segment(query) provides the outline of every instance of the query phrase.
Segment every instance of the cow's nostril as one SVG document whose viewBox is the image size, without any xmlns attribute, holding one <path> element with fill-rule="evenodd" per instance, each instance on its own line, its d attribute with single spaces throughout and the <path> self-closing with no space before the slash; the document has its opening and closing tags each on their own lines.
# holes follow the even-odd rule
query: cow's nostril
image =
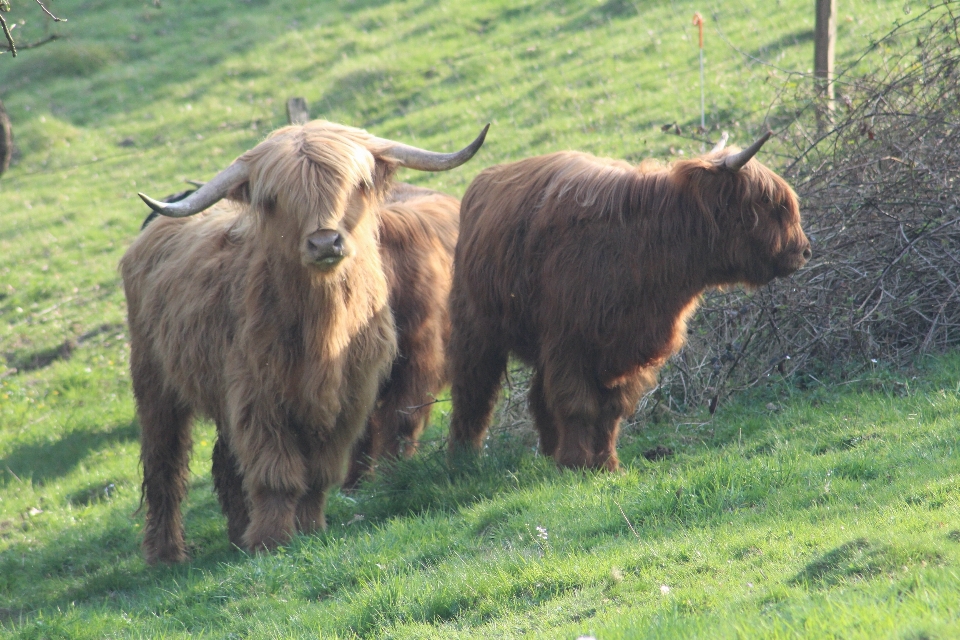
<svg viewBox="0 0 960 640">
<path fill-rule="evenodd" d="M 325 230 L 312 234 L 308 239 L 309 247 L 314 252 L 322 256 L 342 256 L 344 252 L 344 239 L 339 232 L 329 230 Z"/>
<path fill-rule="evenodd" d="M 809 248 L 804 249 L 803 254 L 804 259 L 808 260 L 812 257 L 812 252 L 811 248 L 807 247 Z"/>
</svg>

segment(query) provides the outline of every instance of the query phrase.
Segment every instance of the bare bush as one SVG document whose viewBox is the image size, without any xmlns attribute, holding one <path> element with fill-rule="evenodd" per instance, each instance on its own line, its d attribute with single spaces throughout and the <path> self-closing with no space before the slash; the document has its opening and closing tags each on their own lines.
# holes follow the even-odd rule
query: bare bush
<svg viewBox="0 0 960 640">
<path fill-rule="evenodd" d="M 797 189 L 814 257 L 802 271 L 753 292 L 734 290 L 709 292 L 691 323 L 687 345 L 661 370 L 659 387 L 642 401 L 628 429 L 663 416 L 708 407 L 711 412 L 730 395 L 774 377 L 786 377 L 797 383 L 827 377 L 849 377 L 877 362 L 904 366 L 921 354 L 947 350 L 960 345 L 960 0 L 949 0 L 937 4 L 872 44 L 854 64 L 837 75 L 837 110 L 829 109 L 812 78 L 792 75 L 784 83 L 796 90 L 771 107 L 769 123 L 778 131 L 779 148 L 768 142 L 764 162 L 786 177 Z M 525 404 L 529 373 L 522 368 L 511 370 L 495 421 L 498 430 L 516 432 L 532 443 L 535 439 Z M 779 151 L 780 165 L 770 154 Z"/>
<path fill-rule="evenodd" d="M 751 293 L 735 291 L 709 293 L 692 325 L 688 345 L 662 371 L 661 386 L 643 405 L 662 404 L 673 410 L 716 404 L 734 392 L 775 375 L 814 377 L 824 370 L 835 376 L 849 375 L 870 362 L 907 363 L 918 355 L 960 346 L 960 11 L 960 2 L 952 0 L 934 6 L 873 44 L 855 66 L 874 70 L 856 77 L 851 70 L 839 75 L 837 111 L 828 110 L 811 83 L 802 82 L 795 95 L 773 107 L 771 121 L 779 131 L 784 159 L 781 171 L 797 188 L 815 259 L 792 277 Z"/>
</svg>

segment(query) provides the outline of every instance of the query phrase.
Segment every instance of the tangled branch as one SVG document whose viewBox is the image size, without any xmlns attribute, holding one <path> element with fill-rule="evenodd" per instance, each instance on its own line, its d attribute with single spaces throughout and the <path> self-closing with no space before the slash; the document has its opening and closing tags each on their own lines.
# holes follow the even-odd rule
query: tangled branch
<svg viewBox="0 0 960 640">
<path fill-rule="evenodd" d="M 790 74 L 784 83 L 794 91 L 771 105 L 768 121 L 778 132 L 779 150 L 772 140 L 765 148 L 765 158 L 781 157 L 779 170 L 798 191 L 806 230 L 813 244 L 813 260 L 800 272 L 751 293 L 740 290 L 709 291 L 691 323 L 687 344 L 661 371 L 659 387 L 643 400 L 631 424 L 641 424 L 667 413 L 683 413 L 703 406 L 712 412 L 734 393 L 772 378 L 788 377 L 798 384 L 824 375 L 848 379 L 878 360 L 897 365 L 909 364 L 917 355 L 960 347 L 960 0 L 945 0 L 878 40 L 850 68 L 874 68 L 868 75 L 838 74 L 839 112 L 828 111 L 812 80 Z M 526 408 L 529 372 L 511 370 L 497 417 L 498 429 L 519 431 L 534 441 Z"/>
<path fill-rule="evenodd" d="M 812 86 L 804 82 L 793 96 L 772 107 L 771 121 L 781 133 L 783 172 L 798 190 L 807 231 L 814 245 L 814 260 L 790 279 L 775 282 L 753 294 L 738 291 L 709 293 L 693 323 L 688 346 L 663 369 L 660 389 L 646 404 L 664 403 L 674 410 L 716 405 L 730 394 L 774 376 L 819 376 L 823 370 L 842 377 L 876 361 L 905 365 L 920 354 L 949 349 L 960 345 L 960 40 L 960 1 L 948 0 L 930 8 L 921 18 L 902 25 L 872 45 L 858 63 L 865 61 L 876 71 L 859 77 L 843 74 L 840 112 L 827 112 Z"/>
<path fill-rule="evenodd" d="M 12 9 L 9 0 L 0 0 L 0 26 L 7 41 L 7 48 L 0 50 L 0 55 L 5 51 L 11 52 L 13 58 L 17 56 L 18 50 L 12 35 L 12 31 L 15 25 L 9 27 L 1 12 L 8 12 Z M 19 50 L 29 49 L 38 47 L 63 37 L 56 34 L 53 34 L 39 41 L 20 46 Z M 57 17 L 48 10 L 41 0 L 36 0 L 42 11 L 55 22 L 66 22 L 67 19 Z"/>
<path fill-rule="evenodd" d="M 36 0 L 37 4 L 41 7 L 42 11 L 48 15 L 52 19 L 56 22 L 65 22 L 68 20 L 59 18 L 52 14 L 43 4 L 40 0 Z"/>
</svg>

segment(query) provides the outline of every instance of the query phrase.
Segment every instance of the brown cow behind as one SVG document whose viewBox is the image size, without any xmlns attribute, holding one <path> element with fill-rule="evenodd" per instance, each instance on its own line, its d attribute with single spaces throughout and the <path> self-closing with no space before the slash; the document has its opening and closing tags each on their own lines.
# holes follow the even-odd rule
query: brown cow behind
<svg viewBox="0 0 960 640">
<path fill-rule="evenodd" d="M 378 243 L 381 207 L 398 166 L 434 171 L 450 169 L 470 159 L 482 143 L 485 131 L 468 147 L 454 154 L 437 154 L 371 136 L 364 131 L 320 121 L 280 129 L 186 199 L 170 205 L 143 198 L 165 218 L 149 223 L 121 260 L 131 338 L 131 371 L 141 428 L 141 457 L 147 513 L 143 547 L 147 562 L 175 562 L 187 559 L 179 504 L 185 495 L 192 415 L 212 417 L 219 431 L 213 459 L 218 493 L 229 523 L 231 541 L 249 550 L 270 549 L 289 540 L 293 533 L 325 527 L 323 512 L 328 489 L 344 480 L 351 449 L 360 435 L 396 352 L 396 335 Z M 235 203 L 194 216 L 226 197 Z"/>
<path fill-rule="evenodd" d="M 528 399 L 544 454 L 552 455 L 560 466 L 614 470 L 619 466 L 615 448 L 620 421 L 632 412 L 643 393 L 655 386 L 658 369 L 684 343 L 687 322 L 705 288 L 740 283 L 756 287 L 794 272 L 810 258 L 810 245 L 801 227 L 797 197 L 784 180 L 752 158 L 769 134 L 746 150 L 733 153 L 719 145 L 711 153 L 665 167 L 644 164 L 639 167 L 575 152 L 561 152 L 485 169 L 464 194 L 451 297 L 452 332 L 448 354 L 452 389 L 451 456 L 480 449 L 510 352 L 534 368 Z"/>
<path fill-rule="evenodd" d="M 389 301 L 396 323 L 398 351 L 387 380 L 380 392 L 366 432 L 358 443 L 345 486 L 353 485 L 382 456 L 392 457 L 412 455 L 416 449 L 418 440 L 428 422 L 434 397 L 447 382 L 445 349 L 450 333 L 448 298 L 451 284 L 453 259 L 459 224 L 459 200 L 447 195 L 405 184 L 396 184 L 381 209 L 380 250 L 389 289 Z"/>
</svg>

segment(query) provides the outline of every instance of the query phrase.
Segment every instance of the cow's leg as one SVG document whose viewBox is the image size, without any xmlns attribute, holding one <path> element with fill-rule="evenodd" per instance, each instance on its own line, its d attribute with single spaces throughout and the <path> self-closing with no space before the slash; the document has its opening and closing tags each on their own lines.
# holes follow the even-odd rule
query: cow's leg
<svg viewBox="0 0 960 640">
<path fill-rule="evenodd" d="M 437 359 L 431 353 L 442 352 L 439 346 L 429 354 L 415 352 L 400 355 L 405 360 L 401 365 L 393 368 L 389 385 L 380 396 L 378 405 L 371 419 L 378 421 L 383 440 L 383 455 L 397 457 L 402 453 L 408 457 L 415 452 L 419 438 L 428 423 L 434 396 L 442 384 L 442 358 L 432 364 L 424 361 Z"/>
<path fill-rule="evenodd" d="M 600 390 L 574 363 L 558 360 L 547 360 L 543 372 L 543 393 L 547 410 L 553 415 L 556 425 L 557 441 L 553 454 L 558 466 L 576 468 L 594 468 L 594 432 L 600 412 Z"/>
<path fill-rule="evenodd" d="M 408 458 L 417 450 L 420 437 L 428 425 L 434 400 L 446 382 L 447 372 L 444 334 L 448 331 L 449 323 L 445 311 L 447 295 L 443 295 L 436 301 L 436 305 L 418 326 L 405 325 L 398 336 L 398 355 L 390 377 L 391 381 L 386 393 L 381 395 L 381 404 L 377 411 L 385 425 L 392 422 L 385 430 L 388 438 L 390 432 L 397 433 L 393 444 L 387 439 L 387 453 L 395 456 L 401 454 Z M 443 279 L 442 274 L 435 274 L 438 281 Z"/>
<path fill-rule="evenodd" d="M 241 546 L 250 551 L 270 550 L 289 541 L 295 532 L 295 513 L 298 502 L 308 489 L 306 461 L 300 448 L 299 438 L 273 399 L 258 398 L 254 393 L 245 396 L 246 403 L 237 405 L 231 418 L 230 447 L 237 460 L 249 511 L 249 522 L 241 538 Z"/>
<path fill-rule="evenodd" d="M 257 449 L 244 451 L 247 457 L 242 462 L 242 473 L 245 493 L 249 501 L 249 523 L 241 539 L 243 548 L 255 552 L 272 549 L 290 541 L 296 530 L 296 512 L 299 502 L 308 490 L 306 463 L 302 455 L 297 449 L 295 440 L 285 427 L 280 428 L 284 431 L 275 434 L 277 441 L 268 445 L 264 443 Z"/>
<path fill-rule="evenodd" d="M 618 469 L 619 463 L 616 451 L 616 445 L 621 421 L 627 418 L 635 412 L 637 404 L 645 393 L 656 386 L 656 369 L 643 368 L 631 375 L 618 378 L 615 383 L 602 388 L 600 411 L 594 436 L 594 463 L 596 467 L 612 471 Z"/>
<path fill-rule="evenodd" d="M 250 522 L 242 537 L 243 548 L 255 552 L 273 549 L 280 545 L 288 543 L 292 538 L 296 530 L 295 511 L 303 492 L 286 488 L 276 488 L 263 484 L 249 484 L 248 494 L 251 502 Z"/>
<path fill-rule="evenodd" d="M 367 430 L 364 438 L 370 437 L 371 431 L 379 433 L 372 424 L 377 420 L 377 413 L 369 419 L 387 362 L 358 362 L 348 370 L 342 384 L 347 393 L 334 427 L 322 441 L 316 440 L 310 442 L 309 473 L 311 480 L 310 489 L 301 499 L 297 509 L 298 526 L 304 533 L 327 528 L 324 513 L 328 491 L 332 488 L 350 481 L 357 464 L 356 452 L 358 435 L 363 432 L 365 421 Z M 384 360 L 388 351 L 385 344 Z M 349 462 L 350 474 L 346 473 Z M 351 450 L 355 453 L 351 459 Z"/>
<path fill-rule="evenodd" d="M 363 435 L 355 447 L 344 487 L 353 488 L 363 475 L 371 472 L 377 460 L 382 457 L 395 458 L 402 453 L 409 457 L 416 449 L 417 442 L 428 421 L 433 394 L 441 384 L 437 372 L 423 370 L 425 355 L 414 353 L 400 355 L 392 370 L 389 381 L 380 392 L 377 405 L 370 417 Z"/>
<path fill-rule="evenodd" d="M 299 501 L 296 512 L 296 524 L 299 532 L 307 534 L 326 529 L 326 522 L 324 513 L 326 500 L 329 487 L 315 483 Z"/>
<path fill-rule="evenodd" d="M 213 450 L 212 474 L 215 488 L 222 510 L 227 519 L 229 541 L 238 547 L 243 545 L 242 537 L 248 526 L 250 519 L 242 484 L 242 479 L 239 473 L 237 460 L 230 450 L 223 435 L 219 434 Z"/>
<path fill-rule="evenodd" d="M 547 404 L 544 388 L 544 379 L 542 369 L 538 368 L 534 373 L 528 394 L 528 401 L 539 436 L 539 444 L 541 453 L 546 456 L 552 456 L 556 453 L 559 437 L 555 419 Z"/>
<path fill-rule="evenodd" d="M 190 434 L 191 412 L 173 392 L 162 392 L 162 382 L 151 376 L 137 375 L 138 371 L 134 365 L 133 383 L 141 429 L 141 460 L 144 475 L 142 490 L 147 506 L 146 520 L 142 547 L 147 564 L 181 562 L 187 560 L 180 506 L 187 490 L 188 464 L 192 443 Z"/>
<path fill-rule="evenodd" d="M 616 446 L 621 420 L 625 412 L 619 394 L 604 393 L 601 402 L 601 406 L 592 435 L 592 467 L 612 471 L 618 470 L 619 462 L 616 450 Z"/>
<path fill-rule="evenodd" d="M 370 418 L 361 437 L 354 446 L 348 471 L 342 487 L 346 490 L 351 490 L 356 487 L 362 477 L 372 472 L 375 462 L 380 456 L 383 449 L 383 442 L 381 425 L 375 412 Z"/>
<path fill-rule="evenodd" d="M 451 377 L 452 414 L 450 428 L 450 454 L 452 459 L 464 453 L 477 453 L 481 450 L 483 439 L 489 424 L 507 362 L 507 352 L 499 342 L 475 327 L 476 319 L 453 317 L 451 338 L 448 353 L 448 361 Z M 458 320 L 464 320 L 459 327 Z"/>
</svg>

